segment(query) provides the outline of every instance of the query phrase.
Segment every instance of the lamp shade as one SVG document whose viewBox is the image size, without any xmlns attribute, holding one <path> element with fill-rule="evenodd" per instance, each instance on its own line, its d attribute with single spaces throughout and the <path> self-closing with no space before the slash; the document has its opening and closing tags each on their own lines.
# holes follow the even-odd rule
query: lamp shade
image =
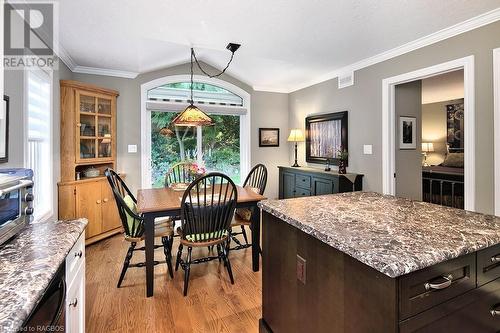
<svg viewBox="0 0 500 333">
<path fill-rule="evenodd" d="M 422 143 L 422 152 L 434 152 L 434 148 L 433 143 L 426 142 L 428 143 Z"/>
<path fill-rule="evenodd" d="M 292 142 L 301 142 L 305 140 L 302 131 L 299 129 L 292 129 L 287 140 L 287 141 Z"/>
<path fill-rule="evenodd" d="M 213 124 L 212 119 L 206 114 L 194 105 L 190 104 L 187 108 L 174 118 L 172 123 L 177 126 L 208 126 Z"/>
</svg>

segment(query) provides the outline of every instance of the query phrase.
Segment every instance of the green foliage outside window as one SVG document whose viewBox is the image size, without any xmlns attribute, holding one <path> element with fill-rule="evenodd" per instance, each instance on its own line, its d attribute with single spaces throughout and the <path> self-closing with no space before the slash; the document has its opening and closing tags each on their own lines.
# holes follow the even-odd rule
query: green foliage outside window
<svg viewBox="0 0 500 333">
<path fill-rule="evenodd" d="M 164 183 L 165 174 L 173 164 L 185 160 L 196 160 L 197 156 L 197 129 L 194 127 L 180 127 L 170 126 L 171 122 L 177 113 L 169 112 L 151 112 L 151 133 L 152 145 L 151 149 L 152 171 L 152 179 L 153 187 L 162 187 Z M 202 127 L 202 147 L 203 157 L 208 171 L 220 171 L 230 176 L 236 183 L 240 183 L 240 121 L 239 116 L 223 115 L 210 115 L 214 122 L 214 126 Z M 170 136 L 160 135 L 160 130 L 165 127 L 169 127 L 172 131 Z"/>
</svg>

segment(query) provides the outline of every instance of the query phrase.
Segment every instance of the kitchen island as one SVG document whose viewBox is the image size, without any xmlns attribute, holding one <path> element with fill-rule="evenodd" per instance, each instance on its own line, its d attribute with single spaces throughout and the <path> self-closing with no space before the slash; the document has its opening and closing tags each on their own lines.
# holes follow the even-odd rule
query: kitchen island
<svg viewBox="0 0 500 333">
<path fill-rule="evenodd" d="M 356 192 L 314 197 L 265 201 L 258 205 L 263 209 L 263 317 L 261 321 L 261 332 L 497 332 L 500 328 L 500 234 L 500 218 L 436 205 L 367 192 Z"/>
</svg>

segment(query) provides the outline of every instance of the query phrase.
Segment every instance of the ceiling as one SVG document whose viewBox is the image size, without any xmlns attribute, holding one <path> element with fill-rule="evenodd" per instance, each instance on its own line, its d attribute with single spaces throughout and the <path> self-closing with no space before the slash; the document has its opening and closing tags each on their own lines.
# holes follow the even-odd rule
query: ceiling
<svg viewBox="0 0 500 333">
<path fill-rule="evenodd" d="M 187 1 L 153 0 L 144 1 L 130 0 L 90 0 L 68 1 L 59 1 L 60 21 L 60 43 L 75 65 L 129 72 L 140 73 L 188 62 L 190 58 L 189 49 L 193 44 L 200 60 L 220 68 L 225 65 L 230 54 L 225 48 L 228 42 L 242 43 L 241 47 L 227 73 L 259 90 L 287 92 L 317 82 L 344 67 L 389 50 L 500 7 L 500 0 L 448 0 L 444 1 L 428 0 L 261 0 L 245 1 L 223 0 L 191 0 Z"/>
<path fill-rule="evenodd" d="M 464 70 L 457 70 L 451 72 L 427 78 L 422 80 L 422 104 L 426 104 L 447 101 L 457 99 L 464 98 Z"/>
</svg>

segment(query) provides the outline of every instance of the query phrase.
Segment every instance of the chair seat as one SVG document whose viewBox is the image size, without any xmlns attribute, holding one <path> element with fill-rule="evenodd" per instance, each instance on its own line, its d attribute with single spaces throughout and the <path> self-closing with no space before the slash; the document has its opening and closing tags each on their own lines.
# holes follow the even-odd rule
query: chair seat
<svg viewBox="0 0 500 333">
<path fill-rule="evenodd" d="M 173 236 L 173 228 L 171 222 L 169 223 L 156 224 L 156 221 L 155 224 L 155 237 L 166 237 Z M 145 236 L 144 234 L 140 237 L 130 237 L 125 235 L 125 240 L 131 242 L 138 242 L 144 240 Z"/>
<path fill-rule="evenodd" d="M 181 227 L 177 227 L 177 232 L 180 237 L 180 241 L 182 245 L 186 246 L 197 247 L 205 247 L 220 244 L 227 240 L 228 235 L 226 232 L 223 237 L 218 239 L 207 241 L 200 241 L 196 242 L 188 240 L 189 239 L 184 239 L 183 234 Z M 187 237 L 188 237 L 192 235 L 188 235 Z"/>
<path fill-rule="evenodd" d="M 233 227 L 240 226 L 249 226 L 251 225 L 251 221 L 250 221 L 243 219 L 242 218 L 235 214 L 235 215 L 231 223 L 232 228 Z"/>
</svg>

